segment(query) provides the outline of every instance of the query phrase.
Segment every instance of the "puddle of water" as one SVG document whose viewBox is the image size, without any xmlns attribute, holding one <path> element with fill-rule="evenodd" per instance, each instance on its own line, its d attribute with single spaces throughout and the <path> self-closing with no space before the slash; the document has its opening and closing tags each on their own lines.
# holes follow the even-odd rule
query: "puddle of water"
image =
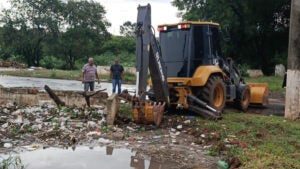
<svg viewBox="0 0 300 169">
<path fill-rule="evenodd" d="M 35 87 L 39 89 L 40 90 L 44 90 L 44 85 L 47 85 L 46 84 L 51 88 L 57 90 L 65 90 L 82 91 L 83 89 L 83 85 L 81 81 L 71 80 L 49 79 L 45 78 L 37 78 L 25 77 L 5 76 L 0 76 L 0 85 L 4 86 L 5 87 Z M 95 90 L 103 89 L 106 88 L 109 95 L 112 93 L 112 84 L 107 82 L 102 82 L 101 84 L 95 83 Z M 123 86 L 122 84 L 122 89 L 135 89 L 135 85 L 130 85 L 124 84 Z"/>
<path fill-rule="evenodd" d="M 11 156 L 20 156 L 23 164 L 24 164 L 26 169 L 65 169 L 121 169 L 149 169 L 170 168 L 176 166 L 176 164 L 168 162 L 158 162 L 152 158 L 144 160 L 137 157 L 138 153 L 125 148 L 116 149 L 109 147 L 95 147 L 91 148 L 87 147 L 76 147 L 75 151 L 72 148 L 66 149 L 55 148 L 41 149 L 34 151 L 24 152 L 19 154 L 15 154 Z M 8 157 L 8 155 L 4 155 L 2 158 Z"/>
</svg>

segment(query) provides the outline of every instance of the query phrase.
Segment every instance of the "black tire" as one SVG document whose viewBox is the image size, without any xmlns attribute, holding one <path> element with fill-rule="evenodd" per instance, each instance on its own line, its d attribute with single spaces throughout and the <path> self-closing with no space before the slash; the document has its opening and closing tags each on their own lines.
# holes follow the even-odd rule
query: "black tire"
<svg viewBox="0 0 300 169">
<path fill-rule="evenodd" d="M 250 91 L 250 87 L 247 85 L 240 85 L 237 90 L 236 95 L 235 104 L 238 109 L 244 112 L 246 112 L 250 103 L 251 96 Z"/>
<path fill-rule="evenodd" d="M 200 89 L 196 95 L 199 98 L 204 101 L 209 105 L 216 109 L 217 111 L 222 112 L 223 112 L 225 106 L 226 100 L 226 94 L 225 85 L 222 79 L 218 76 L 212 75 L 214 76 L 210 76 L 205 86 Z"/>
</svg>

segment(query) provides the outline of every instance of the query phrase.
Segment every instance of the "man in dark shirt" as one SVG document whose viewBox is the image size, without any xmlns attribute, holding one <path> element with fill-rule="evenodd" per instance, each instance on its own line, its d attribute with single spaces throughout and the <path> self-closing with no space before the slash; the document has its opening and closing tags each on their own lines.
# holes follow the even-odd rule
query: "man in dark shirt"
<svg viewBox="0 0 300 169">
<path fill-rule="evenodd" d="M 115 64 L 111 65 L 110 70 L 110 78 L 112 79 L 112 83 L 113 87 L 112 92 L 115 93 L 116 91 L 116 86 L 118 86 L 118 93 L 120 96 L 121 92 L 121 87 L 123 75 L 124 70 L 123 66 L 119 64 L 118 59 L 115 59 Z"/>
</svg>

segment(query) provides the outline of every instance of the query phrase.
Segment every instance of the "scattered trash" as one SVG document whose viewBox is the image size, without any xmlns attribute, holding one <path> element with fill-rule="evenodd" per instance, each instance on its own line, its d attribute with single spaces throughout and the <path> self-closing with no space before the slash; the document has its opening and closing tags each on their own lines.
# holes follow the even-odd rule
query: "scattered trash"
<svg viewBox="0 0 300 169">
<path fill-rule="evenodd" d="M 6 148 L 11 148 L 13 145 L 10 143 L 4 143 L 3 147 Z"/>
<path fill-rule="evenodd" d="M 107 139 L 101 138 L 99 138 L 98 141 L 98 143 L 107 144 L 111 143 L 112 141 Z"/>
<path fill-rule="evenodd" d="M 182 125 L 178 125 L 177 128 L 179 130 L 180 130 L 184 127 Z"/>
<path fill-rule="evenodd" d="M 218 169 L 228 169 L 229 167 L 228 163 L 224 161 L 220 160 L 217 162 L 217 165 Z"/>
<path fill-rule="evenodd" d="M 160 136 L 154 136 L 151 138 L 156 139 L 160 139 L 162 137 Z"/>
<path fill-rule="evenodd" d="M 38 145 L 31 145 L 27 146 L 24 146 L 22 147 L 29 151 L 33 151 L 38 149 L 41 147 Z"/>
<path fill-rule="evenodd" d="M 186 120 L 182 123 L 186 124 L 190 124 L 191 122 L 191 120 Z"/>
<path fill-rule="evenodd" d="M 172 128 L 169 130 L 172 132 L 176 132 L 176 129 Z"/>
<path fill-rule="evenodd" d="M 175 116 L 163 122 L 165 126 L 158 128 L 156 126 L 148 125 L 143 126 L 132 123 L 130 118 L 125 122 L 122 117 L 115 117 L 119 120 L 123 122 L 112 125 L 108 125 L 106 121 L 106 115 L 103 110 L 103 106 L 92 107 L 60 106 L 57 107 L 45 104 L 38 106 L 25 106 L 10 104 L 0 105 L 0 145 L 5 148 L 0 149 L 0 153 L 5 153 L 12 150 L 11 148 L 18 150 L 32 151 L 52 147 L 70 147 L 75 150 L 78 145 L 87 145 L 94 147 L 98 145 L 102 146 L 106 145 L 120 147 L 126 147 L 133 150 L 142 149 L 151 156 L 158 151 L 160 159 L 173 160 L 183 159 L 179 162 L 187 163 L 189 161 L 194 160 L 195 156 L 185 156 L 185 154 L 179 151 L 187 151 L 199 154 L 200 151 L 204 153 L 203 146 L 205 146 L 206 142 L 199 143 L 214 134 L 207 133 L 194 126 L 196 120 L 192 120 L 185 117 L 181 117 Z M 197 160 L 200 162 L 206 160 Z"/>
<path fill-rule="evenodd" d="M 88 136 L 92 136 L 95 135 L 100 136 L 101 134 L 102 133 L 98 130 L 94 131 L 92 131 L 87 133 L 86 135 Z"/>
<path fill-rule="evenodd" d="M 8 127 L 8 123 L 4 123 L 1 127 L 3 128 L 7 128 Z"/>
<path fill-rule="evenodd" d="M 126 128 L 131 131 L 137 131 L 135 129 L 129 126 L 126 127 Z"/>
</svg>

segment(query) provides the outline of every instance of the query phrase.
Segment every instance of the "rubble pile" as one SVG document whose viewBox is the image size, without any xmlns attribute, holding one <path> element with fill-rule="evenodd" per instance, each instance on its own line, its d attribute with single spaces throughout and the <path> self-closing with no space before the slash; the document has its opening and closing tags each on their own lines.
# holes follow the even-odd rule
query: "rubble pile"
<svg viewBox="0 0 300 169">
<path fill-rule="evenodd" d="M 227 148 L 234 146 L 245 147 L 243 143 L 237 140 L 235 136 L 225 136 L 218 132 L 210 130 L 201 123 L 197 117 L 191 116 L 165 115 L 162 123 L 160 127 L 153 125 L 139 125 L 132 122 L 130 114 L 120 111 L 116 119 L 115 125 L 107 125 L 106 118 L 106 112 L 103 106 L 91 107 L 79 107 L 73 106 L 69 107 L 65 106 L 55 106 L 46 104 L 42 106 L 21 106 L 12 104 L 0 105 L 0 153 L 8 152 L 20 148 L 24 148 L 29 151 L 41 148 L 54 147 L 75 147 L 79 145 L 94 146 L 101 146 L 124 147 L 137 151 L 146 156 L 155 157 L 163 161 L 180 161 L 180 166 L 191 166 L 195 165 L 195 161 L 200 164 L 215 164 L 218 158 L 206 156 L 213 150 L 221 152 Z M 227 126 L 223 126 L 225 131 Z"/>
<path fill-rule="evenodd" d="M 15 146 L 29 145 L 33 143 L 39 143 L 47 146 L 68 145 L 77 143 L 81 140 L 91 137 L 99 136 L 101 133 L 105 123 L 105 116 L 103 108 L 102 106 L 91 108 L 65 107 L 57 107 L 49 105 L 37 106 L 30 107 L 26 106 L 21 106 L 10 104 L 0 106 L 0 146 L 2 147 L 9 148 Z"/>
<path fill-rule="evenodd" d="M 0 62 L 0 67 L 7 67 L 5 68 L 11 67 L 15 68 L 24 69 L 26 67 L 25 64 L 16 62 L 14 61 L 4 61 Z"/>
</svg>

